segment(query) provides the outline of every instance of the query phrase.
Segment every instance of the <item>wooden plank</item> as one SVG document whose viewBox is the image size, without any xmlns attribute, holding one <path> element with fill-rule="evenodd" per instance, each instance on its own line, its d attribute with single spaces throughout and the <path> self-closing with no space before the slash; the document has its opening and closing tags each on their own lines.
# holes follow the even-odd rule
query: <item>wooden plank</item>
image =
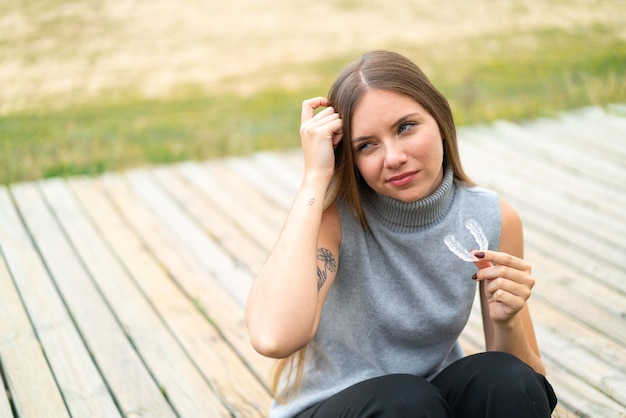
<svg viewBox="0 0 626 418">
<path fill-rule="evenodd" d="M 131 364 L 125 364 L 126 358 L 112 359 L 119 362 L 118 368 L 126 366 L 127 380 L 123 388 L 118 391 L 121 397 L 123 391 L 134 392 L 133 398 L 128 402 L 134 402 L 137 408 L 130 410 L 124 410 L 125 415 L 133 411 L 140 411 L 144 415 L 163 417 L 176 416 L 172 408 L 185 413 L 187 406 L 186 390 L 193 392 L 193 386 L 181 387 L 182 382 L 177 382 L 177 375 L 182 374 L 193 373 L 194 367 L 186 362 L 187 358 L 135 285 L 124 268 L 112 254 L 88 220 L 64 181 L 56 179 L 41 182 L 41 189 L 48 203 L 57 217 L 69 240 L 116 317 L 141 360 L 136 356 Z M 167 399 L 171 401 L 171 407 L 162 391 L 164 387 L 167 391 Z M 149 375 L 145 367 L 150 369 Z M 135 381 L 131 382 L 131 375 Z"/>
<path fill-rule="evenodd" d="M 30 418 L 45 417 L 65 417 L 69 415 L 34 330 L 12 279 L 4 258 L 0 256 L 0 365 L 6 385 L 2 384 L 3 389 L 9 391 L 13 407 L 20 417 Z M 0 220 L 0 246 L 19 246 L 19 242 L 8 234 Z M 9 197 L 6 188 L 0 186 L 0 219 L 7 219 L 7 206 Z M 0 409 L 0 417 L 13 417 L 7 398 L 4 391 L 1 396 Z"/>
<path fill-rule="evenodd" d="M 127 328 L 135 327 L 145 346 L 131 334 L 135 343 L 154 376 L 159 382 L 159 386 L 176 410 L 179 416 L 224 416 L 229 414 L 220 404 L 207 382 L 198 370 L 195 364 L 166 328 L 161 325 L 161 320 L 146 303 L 141 302 L 143 313 L 134 324 L 123 312 L 119 315 Z M 96 213 L 93 218 L 99 218 L 101 222 L 108 222 L 108 226 L 100 231 L 105 232 L 110 241 L 114 240 L 116 244 L 110 247 L 116 249 L 118 257 L 124 257 L 125 265 L 129 272 L 134 274 L 134 279 L 142 281 L 144 293 L 154 295 L 163 290 L 159 285 L 167 286 L 170 282 L 156 262 L 144 250 L 141 244 L 133 246 L 130 241 L 123 240 L 118 236 L 133 237 L 121 222 L 113 222 L 114 211 L 105 212 L 107 202 L 102 199 L 84 207 Z M 150 300 L 151 306 L 162 307 L 161 300 Z M 126 296 L 132 295 L 134 286 L 123 291 Z M 143 334 L 146 328 L 151 330 L 148 338 Z M 130 296 L 134 304 L 138 305 L 136 297 Z M 161 296 L 165 298 L 174 296 L 172 294 Z M 168 359 L 164 365 L 163 358 Z M 147 285 L 146 280 L 152 284 Z"/>
<path fill-rule="evenodd" d="M 238 206 L 244 206 L 251 205 L 259 215 L 256 222 L 265 222 L 272 226 L 265 231 L 269 236 L 265 241 L 264 251 L 266 255 L 269 249 L 273 247 L 284 224 L 287 216 L 287 212 L 295 196 L 295 192 L 291 190 L 283 189 L 287 197 L 284 202 L 278 203 L 272 197 L 260 192 L 256 187 L 256 183 L 245 174 L 240 172 L 237 168 L 223 161 L 207 164 L 209 168 L 220 180 L 225 185 L 226 189 L 221 192 L 226 193 L 229 189 L 231 194 L 235 195 L 232 200 L 232 204 Z M 296 168 L 288 165 L 286 173 L 291 177 L 299 177 Z M 281 190 L 276 184 L 274 190 Z"/>
<path fill-rule="evenodd" d="M 620 409 L 607 410 L 605 405 L 606 397 L 601 393 L 589 387 L 586 383 L 570 377 L 558 367 L 547 362 L 546 367 L 546 374 L 554 389 L 558 399 L 557 408 L 552 416 L 555 418 L 574 417 L 589 418 L 614 418 L 613 413 Z"/>
<path fill-rule="evenodd" d="M 71 184 L 82 204 L 88 210 L 92 220 L 136 280 L 144 293 L 206 378 L 236 416 L 264 416 L 269 405 L 269 394 L 256 378 L 250 372 L 232 350 L 221 338 L 219 334 L 200 312 L 193 303 L 170 278 L 167 273 L 147 249 L 144 243 L 131 231 L 106 197 L 101 185 L 91 180 L 81 180 L 73 179 Z M 188 402 L 198 404 L 195 408 L 201 416 L 230 416 L 230 412 L 226 411 L 213 394 L 190 392 Z M 178 379 L 189 379 L 182 372 Z"/>
<path fill-rule="evenodd" d="M 214 277 L 218 278 L 240 304 L 244 306 L 247 295 L 253 279 L 249 271 L 238 266 L 230 256 L 214 241 L 204 232 L 196 222 L 189 218 L 182 208 L 158 185 L 153 177 L 146 170 L 135 170 L 127 173 L 127 177 L 135 192 L 173 233 L 188 250 L 192 254 L 201 262 L 203 266 L 213 273 Z"/>
<path fill-rule="evenodd" d="M 286 218 L 288 210 L 295 196 L 295 192 L 284 189 L 280 189 L 280 185 L 273 185 L 274 190 L 283 190 L 288 197 L 282 204 L 278 204 L 271 196 L 264 193 L 260 195 L 254 205 L 255 211 L 263 212 L 263 219 L 272 223 L 273 227 L 267 233 L 271 235 L 271 239 L 265 241 L 264 254 L 267 255 L 273 246 L 280 233 Z M 241 175 L 238 167 L 224 164 L 222 176 L 227 177 L 234 178 L 238 177 L 237 182 L 232 183 L 230 187 L 241 187 L 244 191 L 234 204 L 244 204 L 247 193 L 245 191 L 247 187 L 254 187 L 255 181 L 250 178 L 246 175 Z M 295 168 L 290 166 L 288 167 L 283 167 L 283 173 L 288 175 L 292 178 L 298 178 L 302 174 Z M 263 180 L 271 182 L 270 177 L 264 177 L 264 172 L 261 167 L 261 171 L 255 171 Z M 249 164 L 250 167 L 259 166 L 259 164 Z M 286 171 L 287 168 L 292 171 Z"/>
<path fill-rule="evenodd" d="M 551 164 L 536 158 L 520 149 L 509 146 L 508 142 L 501 141 L 486 127 L 477 126 L 477 127 L 459 129 L 459 145 L 463 162 L 465 166 L 482 161 L 491 155 L 496 156 L 503 166 L 502 172 L 527 178 L 529 182 L 545 187 L 551 186 L 552 191 L 565 197 L 568 201 L 579 202 L 583 205 L 609 214 L 611 218 L 626 220 L 626 213 L 620 209 L 626 205 L 626 197 L 621 193 L 617 193 L 614 188 L 601 187 L 602 183 L 590 178 L 576 175 L 556 164 Z M 480 156 L 471 158 L 468 154 L 471 150 L 480 151 Z M 489 165 L 484 165 L 475 169 L 479 173 L 490 167 Z M 490 169 L 492 175 L 501 171 Z M 488 176 L 483 176 L 482 182 L 488 180 Z"/>
<path fill-rule="evenodd" d="M 492 188 L 499 190 L 502 194 L 506 194 L 508 199 L 515 202 L 519 206 L 530 210 L 555 224 L 551 227 L 556 233 L 560 233 L 559 228 L 564 229 L 573 237 L 588 237 L 592 239 L 590 246 L 598 247 L 597 253 L 603 254 L 604 259 L 611 260 L 617 251 L 626 250 L 626 238 L 622 238 L 626 233 L 626 226 L 622 225 L 603 212 L 593 208 L 585 207 L 582 202 L 571 199 L 565 199 L 559 194 L 558 185 L 537 187 L 537 183 L 523 176 L 511 175 L 488 176 L 487 172 L 479 171 L 478 164 L 490 166 L 491 173 L 497 172 L 502 173 L 506 168 L 492 156 L 484 157 L 475 152 L 468 152 L 474 158 L 467 168 L 477 173 L 479 177 L 485 179 Z M 578 239 L 569 243 L 572 248 L 582 248 L 587 241 Z"/>
<path fill-rule="evenodd" d="M 626 375 L 626 360 L 624 357 L 624 346 L 616 342 L 605 335 L 599 333 L 594 329 L 576 318 L 565 313 L 557 306 L 550 305 L 548 301 L 533 296 L 532 303 L 532 312 L 535 322 L 540 323 L 545 329 L 576 346 L 584 350 L 589 354 L 600 359 L 614 368 L 613 372 L 619 374 L 623 380 Z"/>
<path fill-rule="evenodd" d="M 626 297 L 621 293 L 605 285 L 591 272 L 582 272 L 573 266 L 568 266 L 561 260 L 554 258 L 561 250 L 557 243 L 541 242 L 543 235 L 527 227 L 527 258 L 534 262 L 534 275 L 539 280 L 537 288 L 540 293 L 551 300 L 554 305 L 561 306 L 564 311 L 586 323 L 621 343 L 626 343 L 626 331 L 623 326 L 623 320 L 626 307 L 625 303 Z M 597 295 L 597 298 L 589 298 L 589 294 Z M 602 295 L 606 295 L 606 300 L 602 299 Z M 545 257 L 548 252 L 551 257 Z M 615 304 L 610 303 L 615 300 Z"/>
<path fill-rule="evenodd" d="M 253 161 L 261 167 L 273 178 L 273 182 L 280 185 L 288 190 L 293 191 L 294 196 L 301 184 L 303 171 L 302 170 L 298 176 L 294 176 L 293 166 L 285 164 L 283 160 L 275 153 L 265 152 L 261 152 L 253 155 Z"/>
<path fill-rule="evenodd" d="M 591 158 L 577 147 L 572 147 L 559 141 L 559 136 L 548 137 L 526 131 L 518 124 L 506 121 L 500 121 L 491 125 L 493 134 L 507 140 L 505 144 L 531 154 L 534 159 L 542 160 L 549 164 L 558 164 L 573 173 L 579 173 L 602 184 L 620 189 L 626 181 L 626 174 L 620 164 L 610 161 L 595 159 Z"/>
<path fill-rule="evenodd" d="M 223 336 L 259 377 L 265 382 L 274 362 L 256 353 L 250 344 L 243 313 L 243 307 L 211 272 L 204 267 L 194 255 L 188 252 L 168 226 L 164 225 L 156 215 L 146 208 L 140 199 L 121 177 L 107 174 L 102 180 L 105 189 L 120 211 L 141 238 L 146 246 L 159 260 L 189 297 L 202 309 L 210 320 L 220 331 Z"/>
<path fill-rule="evenodd" d="M 529 133 L 538 132 L 545 136 L 556 137 L 561 137 L 561 144 L 566 136 L 567 142 L 566 146 L 575 147 L 579 149 L 592 158 L 611 161 L 616 164 L 626 165 L 626 144 L 622 145 L 617 137 L 613 138 L 610 136 L 615 136 L 615 132 L 598 122 L 591 126 L 591 120 L 584 121 L 572 116 L 571 118 L 566 116 L 558 119 L 549 119 L 534 121 L 521 126 L 529 131 Z M 590 136 L 592 138 L 603 138 L 603 141 L 589 141 Z"/>
<path fill-rule="evenodd" d="M 56 221 L 46 206 L 35 183 L 26 183 L 13 186 L 12 193 L 31 236 L 35 243 L 56 287 L 61 294 L 81 335 L 77 335 L 66 343 L 68 351 L 60 354 L 64 361 L 72 362 L 63 370 L 55 370 L 55 377 L 63 391 L 65 400 L 72 416 L 107 416 L 111 417 L 120 416 L 118 409 L 92 357 L 98 358 L 104 335 L 115 333 L 119 328 L 98 293 L 70 245 L 66 240 Z M 127 340 L 120 334 L 120 342 L 127 344 Z M 82 338 L 89 347 L 83 346 Z"/>
<path fill-rule="evenodd" d="M 36 337 L 41 344 L 40 348 L 34 335 L 27 329 L 23 317 L 18 327 L 6 329 L 9 334 L 4 334 L 2 346 L 2 360 L 4 365 L 9 388 L 13 396 L 14 406 L 20 415 L 32 417 L 64 417 L 69 415 L 58 387 L 50 368 L 56 372 L 63 383 L 67 383 L 78 364 L 72 359 L 74 352 L 80 360 L 82 343 L 63 304 L 58 295 L 22 223 L 6 188 L 2 187 L 0 191 L 0 245 L 4 258 L 27 309 Z M 19 303 L 9 286 L 6 298 L 10 298 L 4 311 L 4 315 L 15 314 L 20 321 Z M 8 286 L 6 275 L 3 281 L 3 286 Z M 40 349 L 45 351 L 45 358 Z"/>
<path fill-rule="evenodd" d="M 304 167 L 305 163 L 302 149 L 299 147 L 294 147 L 284 151 L 284 152 L 274 154 L 282 160 L 287 162 L 289 166 L 296 169 L 299 173 L 304 173 Z"/>
<path fill-rule="evenodd" d="M 268 199 L 280 207 L 285 208 L 290 207 L 294 197 L 294 193 L 284 188 L 278 187 L 271 177 L 257 165 L 252 163 L 251 158 L 230 158 L 225 161 L 226 165 L 241 176 Z"/>
<path fill-rule="evenodd" d="M 555 409 L 552 414 L 552 418 L 581 418 L 580 416 L 576 414 L 565 408 L 562 404 L 558 403 Z"/>
<path fill-rule="evenodd" d="M 527 258 L 535 263 L 534 272 L 537 282 L 533 293 L 553 306 L 557 307 L 565 314 L 593 328 L 596 333 L 601 333 L 608 338 L 622 345 L 626 344 L 626 335 L 623 330 L 624 326 L 624 309 L 626 309 L 626 296 L 600 285 L 590 277 L 585 277 L 578 272 L 567 266 L 557 262 L 546 254 L 544 250 L 537 250 L 531 247 L 527 252 Z M 595 295 L 591 299 L 589 295 Z"/>
<path fill-rule="evenodd" d="M 579 380 L 588 384 L 602 394 L 610 394 L 612 398 L 608 398 L 606 403 L 608 410 L 614 410 L 618 404 L 626 405 L 626 394 L 623 390 L 626 385 L 626 374 L 615 368 L 609 363 L 570 340 L 546 328 L 542 322 L 537 322 L 536 329 L 538 339 L 541 343 L 542 349 L 546 354 L 546 358 L 550 358 L 550 363 L 558 367 L 565 372 L 570 380 Z"/>
<path fill-rule="evenodd" d="M 597 243 L 602 249 L 611 250 L 617 246 L 621 249 L 626 249 L 626 238 L 620 238 L 626 235 L 626 225 L 617 222 L 600 210 L 583 205 L 579 199 L 567 198 L 560 192 L 558 184 L 546 184 L 541 187 L 536 187 L 539 183 L 534 179 L 521 175 L 504 174 L 499 176 L 490 176 L 488 181 L 500 190 L 511 190 L 513 197 L 518 196 L 519 203 L 533 208 L 544 216 L 549 218 L 558 220 L 560 225 L 565 225 L 580 235 L 591 235 L 594 239 L 598 239 Z M 486 177 L 475 165 L 488 166 L 491 172 L 503 173 L 507 168 L 500 159 L 492 155 L 484 156 L 474 150 L 468 152 L 473 161 L 468 165 L 482 177 Z M 579 246 L 579 241 L 570 243 L 574 246 Z M 584 223 L 574 223 L 584 218 Z"/>
<path fill-rule="evenodd" d="M 255 206 L 250 206 L 232 189 L 228 185 L 224 183 L 208 169 L 197 164 L 189 163 L 185 163 L 180 166 L 180 170 L 187 180 L 196 187 L 197 190 L 219 207 L 222 212 L 222 216 L 230 219 L 240 227 L 243 233 L 250 235 L 251 239 L 262 247 L 271 247 L 275 240 L 276 230 L 280 228 L 272 225 L 275 222 L 269 222 L 258 214 Z"/>
<path fill-rule="evenodd" d="M 497 137 L 490 137 L 489 133 L 467 129 L 459 132 L 464 136 L 460 146 L 464 164 L 473 167 L 479 175 L 483 173 L 501 173 L 508 179 L 526 179 L 528 184 L 543 186 L 535 188 L 544 195 L 552 195 L 551 199 L 566 202 L 575 202 L 583 208 L 603 213 L 607 212 L 618 219 L 626 219 L 626 214 L 612 205 L 626 204 L 626 197 L 618 191 L 624 188 L 602 187 L 606 182 L 571 172 L 567 168 L 556 163 L 548 164 L 537 160 L 532 153 L 522 151 Z M 488 176 L 482 176 L 487 180 Z"/>
<path fill-rule="evenodd" d="M 596 124 L 601 123 L 611 138 L 626 137 L 626 114 L 622 114 L 618 109 L 618 106 L 610 105 L 604 109 L 592 108 L 591 111 L 585 113 L 585 122 L 591 126 L 596 126 Z M 618 146 L 620 155 L 626 155 L 626 144 L 622 140 Z M 567 118 L 568 114 L 564 114 L 563 117 Z"/>
<path fill-rule="evenodd" d="M 528 231 L 527 236 L 529 244 L 551 253 L 552 257 L 564 265 L 569 265 L 591 280 L 596 280 L 601 284 L 623 294 L 626 293 L 626 284 L 623 279 L 625 272 L 619 265 L 622 255 L 610 261 L 601 256 L 594 257 L 596 253 L 590 246 L 588 253 L 580 248 L 572 248 L 567 239 L 569 237 L 573 239 L 577 235 L 569 234 L 562 228 L 554 228 L 554 232 L 550 232 L 551 222 L 520 208 L 520 212 Z M 587 240 L 590 245 L 595 241 L 590 236 L 579 239 Z"/>
<path fill-rule="evenodd" d="M 245 231 L 215 205 L 214 199 L 203 198 L 204 194 L 199 190 L 197 186 L 186 181 L 179 170 L 170 170 L 160 169 L 155 171 L 155 176 L 166 191 L 184 207 L 188 213 L 204 230 L 228 252 L 230 257 L 242 262 L 252 272 L 259 271 L 267 256 L 267 250 L 255 241 L 251 240 L 249 234 Z"/>
<path fill-rule="evenodd" d="M 5 385 L 5 378 L 1 360 L 2 358 L 2 348 L 0 342 L 0 417 L 13 417 L 13 412 L 11 411 L 10 400 L 10 393 Z M 0 291 L 2 291 L 2 283 L 4 273 L 8 278 L 8 271 L 5 266 L 4 261 L 0 256 Z M 2 313 L 0 313 L 0 321 L 4 321 L 6 319 Z M 0 341 L 3 340 L 2 336 L 4 333 L 2 329 L 0 329 Z"/>
<path fill-rule="evenodd" d="M 603 364 L 600 360 L 583 352 L 580 348 L 568 341 L 559 339 L 540 325 L 536 326 L 537 337 L 541 343 L 545 361 L 549 365 L 550 379 L 557 392 L 557 396 L 561 396 L 562 402 L 567 408 L 581 415 L 588 417 L 612 417 L 617 411 L 626 411 L 621 401 L 614 398 L 617 393 L 611 389 L 616 387 L 619 393 L 624 386 L 622 378 L 613 381 L 610 371 L 610 365 Z M 608 377 L 608 381 L 603 380 Z M 559 391 L 563 392 L 559 395 Z"/>
<path fill-rule="evenodd" d="M 195 164 L 185 164 L 180 166 L 180 172 L 187 181 L 195 187 L 195 190 L 208 201 L 210 200 L 221 211 L 221 218 L 225 218 L 229 220 L 240 229 L 241 233 L 246 235 L 250 241 L 255 242 L 261 249 L 273 243 L 272 236 L 276 230 L 268 221 L 262 218 L 256 207 L 251 211 L 252 207 L 238 200 L 235 191 L 222 182 L 220 178 L 212 174 L 210 170 L 203 165 Z"/>
<path fill-rule="evenodd" d="M 623 118 L 618 118 L 597 107 L 591 107 L 575 112 L 562 113 L 558 118 L 548 120 L 552 126 L 551 132 L 566 138 L 577 147 L 581 147 L 586 152 L 590 152 L 604 158 L 611 159 L 622 165 L 626 164 L 626 143 L 623 139 L 626 135 L 626 124 Z M 589 138 L 606 138 L 606 141 L 590 141 Z"/>
<path fill-rule="evenodd" d="M 276 219 L 275 212 L 283 210 L 281 206 L 268 199 L 243 177 L 240 175 L 221 160 L 207 161 L 203 165 L 222 187 L 225 192 L 233 196 L 233 200 L 238 205 L 248 208 L 254 208 L 254 211 L 248 211 L 246 215 L 256 217 L 260 223 L 267 225 L 266 233 L 273 234 L 282 229 L 284 219 Z M 261 242 L 268 242 L 268 238 L 264 238 Z M 211 199 L 216 199 L 212 194 Z M 271 239 L 269 244 L 273 243 Z"/>
</svg>

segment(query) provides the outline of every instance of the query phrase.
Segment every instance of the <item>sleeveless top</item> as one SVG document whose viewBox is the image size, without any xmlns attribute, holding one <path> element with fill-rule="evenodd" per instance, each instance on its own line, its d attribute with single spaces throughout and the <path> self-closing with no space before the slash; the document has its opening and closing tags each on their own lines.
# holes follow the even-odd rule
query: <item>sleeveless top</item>
<svg viewBox="0 0 626 418">
<path fill-rule="evenodd" d="M 470 278 L 477 271 L 473 263 L 462 260 L 443 243 L 446 236 L 453 235 L 467 250 L 478 249 L 478 245 L 465 224 L 468 219 L 474 219 L 482 228 L 489 242 L 489 249 L 497 250 L 499 246 L 501 219 L 499 199 L 496 193 L 477 187 L 468 187 L 454 183 L 452 169 L 447 169 L 441 184 L 433 194 L 423 199 L 407 203 L 381 195 L 366 187 L 361 191 L 362 205 L 368 226 L 364 229 L 345 202 L 338 201 L 342 235 L 337 275 L 326 299 L 317 333 L 307 347 L 302 385 L 284 405 L 273 401 L 270 418 L 291 417 L 356 383 L 385 374 L 407 373 L 431 379 L 446 366 L 462 357 L 463 353 L 457 340 L 469 317 L 476 290 L 476 282 Z"/>
</svg>

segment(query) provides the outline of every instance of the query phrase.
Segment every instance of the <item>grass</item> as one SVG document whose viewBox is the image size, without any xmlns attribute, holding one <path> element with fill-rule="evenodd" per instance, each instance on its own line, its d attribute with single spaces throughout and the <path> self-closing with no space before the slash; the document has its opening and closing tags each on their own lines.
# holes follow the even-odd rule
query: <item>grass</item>
<svg viewBox="0 0 626 418">
<path fill-rule="evenodd" d="M 452 79 L 444 74 L 440 87 L 450 98 L 460 124 L 490 121 L 500 118 L 521 119 L 549 115 L 557 111 L 588 105 L 595 105 L 624 101 L 626 94 L 626 42 L 614 36 L 608 28 L 598 27 L 583 31 L 567 32 L 551 30 L 535 33 L 532 37 L 521 35 L 496 40 L 495 49 L 500 52 L 477 57 L 464 72 L 464 80 Z"/>
<path fill-rule="evenodd" d="M 192 86 L 165 100 L 148 100 L 132 94 L 105 97 L 93 103 L 83 103 L 56 109 L 42 105 L 39 109 L 0 116 L 0 182 L 9 183 L 46 177 L 98 173 L 143 165 L 244 154 L 263 149 L 277 149 L 299 146 L 298 132 L 300 103 L 306 97 L 325 94 L 333 78 L 345 63 L 355 57 L 344 57 L 299 67 L 284 68 L 280 71 L 303 75 L 303 88 L 266 88 L 248 97 L 229 93 L 210 95 Z M 571 31 L 549 30 L 510 34 L 496 38 L 476 39 L 441 51 L 441 47 L 419 48 L 409 45 L 389 46 L 417 61 L 449 99 L 459 125 L 493 121 L 501 118 L 515 120 L 549 115 L 558 111 L 584 106 L 626 101 L 626 42 L 617 35 L 618 28 L 590 27 Z"/>
<path fill-rule="evenodd" d="M 287 132 L 293 131 L 297 119 L 293 110 L 299 107 L 300 95 L 267 91 L 248 99 L 227 95 L 216 97 L 205 96 L 174 98 L 167 101 L 145 100 L 138 98 L 129 98 L 123 101 L 64 109 L 55 111 L 26 113 L 6 116 L 0 119 L 0 153 L 2 157 L 0 176 L 4 182 L 62 175 L 91 174 L 145 164 L 164 163 L 189 159 L 248 153 L 258 149 L 282 146 L 294 146 L 296 142 L 286 140 Z"/>
</svg>

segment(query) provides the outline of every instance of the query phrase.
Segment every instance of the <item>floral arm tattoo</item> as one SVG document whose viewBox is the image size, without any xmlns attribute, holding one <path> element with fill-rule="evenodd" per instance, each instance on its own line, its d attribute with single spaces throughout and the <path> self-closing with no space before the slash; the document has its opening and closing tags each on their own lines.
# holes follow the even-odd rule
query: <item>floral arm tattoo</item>
<svg viewBox="0 0 626 418">
<path fill-rule="evenodd" d="M 318 285 L 318 292 L 325 282 L 327 278 L 327 272 L 336 272 L 337 265 L 336 261 L 331 251 L 325 248 L 318 248 L 317 253 L 317 259 L 323 262 L 323 269 L 318 265 L 317 269 Z"/>
</svg>

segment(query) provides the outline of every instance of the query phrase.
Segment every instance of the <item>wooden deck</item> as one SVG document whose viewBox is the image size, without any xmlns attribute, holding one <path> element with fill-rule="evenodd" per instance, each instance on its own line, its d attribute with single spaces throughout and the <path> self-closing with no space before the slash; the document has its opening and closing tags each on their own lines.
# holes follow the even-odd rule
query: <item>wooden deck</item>
<svg viewBox="0 0 626 418">
<path fill-rule="evenodd" d="M 275 240 L 299 182 L 302 168 L 298 150 L 142 169 L 90 178 L 52 179 L 0 188 L 0 386 L 0 417 L 172 417 L 265 416 L 271 398 L 265 386 L 272 362 L 257 355 L 249 346 L 243 318 L 243 307 L 249 286 Z M 538 281 L 531 304 L 540 345 L 550 378 L 561 401 L 555 417 L 626 417 L 626 118 L 626 109 L 617 107 L 608 113 L 596 108 L 577 111 L 552 120 L 539 120 L 523 124 L 499 123 L 462 129 L 459 133 L 462 153 L 469 174 L 482 185 L 497 190 L 518 209 L 524 220 L 527 245 L 526 258 L 532 262 Z M 476 309 L 462 338 L 468 352 L 482 349 L 481 321 Z"/>
</svg>

